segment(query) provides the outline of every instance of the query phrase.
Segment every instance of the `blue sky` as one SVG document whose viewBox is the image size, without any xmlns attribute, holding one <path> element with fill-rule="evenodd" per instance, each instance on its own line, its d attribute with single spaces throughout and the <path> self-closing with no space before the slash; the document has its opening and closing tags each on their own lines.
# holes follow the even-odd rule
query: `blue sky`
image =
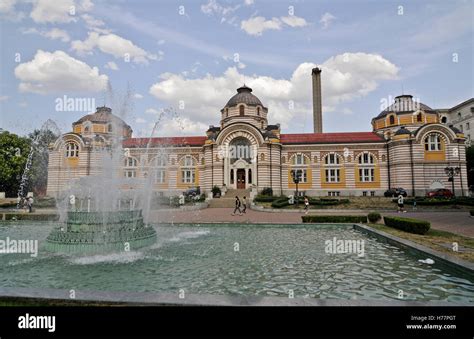
<svg viewBox="0 0 474 339">
<path fill-rule="evenodd" d="M 1 38 L 0 128 L 24 135 L 50 119 L 56 121 L 62 132 L 70 131 L 72 122 L 90 112 L 57 110 L 57 98 L 94 98 L 97 105 L 109 104 L 132 126 L 135 136 L 148 136 L 162 109 L 171 107 L 177 113 L 163 116 L 154 135 L 204 135 L 208 125 L 219 125 L 220 110 L 244 81 L 269 109 L 269 123 L 281 123 L 283 133 L 312 132 L 311 84 L 310 69 L 316 65 L 322 67 L 324 131 L 371 131 L 370 120 L 381 111 L 381 102 L 402 94 L 411 94 L 430 107 L 441 108 L 453 106 L 473 96 L 473 1 L 313 1 L 213 0 L 191 1 L 5 0 L 0 4 Z M 128 102 L 130 109 L 118 111 L 128 87 L 133 94 Z M 115 100 L 105 90 L 107 82 L 112 86 Z"/>
</svg>

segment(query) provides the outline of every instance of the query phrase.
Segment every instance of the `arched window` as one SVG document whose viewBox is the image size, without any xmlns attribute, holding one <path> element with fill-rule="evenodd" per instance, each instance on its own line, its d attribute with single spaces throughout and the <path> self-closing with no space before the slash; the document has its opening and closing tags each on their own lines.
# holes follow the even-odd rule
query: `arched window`
<svg viewBox="0 0 474 339">
<path fill-rule="evenodd" d="M 68 158 L 75 158 L 79 156 L 79 146 L 74 142 L 68 142 L 65 146 L 65 156 Z"/>
<path fill-rule="evenodd" d="M 113 130 L 113 128 L 112 124 L 108 124 L 107 129 L 110 134 Z"/>
<path fill-rule="evenodd" d="M 166 156 L 158 156 L 153 160 L 154 172 L 154 179 L 155 183 L 162 184 L 160 183 L 165 183 L 166 179 L 166 169 L 167 161 Z"/>
<path fill-rule="evenodd" d="M 135 178 L 137 175 L 137 169 L 138 163 L 137 159 L 136 159 L 132 157 L 128 157 L 124 159 L 124 177 L 129 178 Z"/>
<path fill-rule="evenodd" d="M 429 135 L 425 138 L 425 151 L 441 151 L 441 138 L 439 134 L 434 133 Z"/>
<path fill-rule="evenodd" d="M 196 165 L 195 161 L 193 157 L 189 155 L 186 155 L 181 161 L 181 183 L 189 184 L 193 184 L 195 181 L 195 165 Z"/>
<path fill-rule="evenodd" d="M 245 108 L 244 105 L 240 105 L 239 108 L 239 112 L 240 116 L 244 116 L 245 112 Z"/>
<path fill-rule="evenodd" d="M 374 164 L 374 156 L 369 153 L 364 153 L 359 156 L 359 164 Z"/>
<path fill-rule="evenodd" d="M 445 124 L 446 122 L 447 124 L 447 118 L 448 117 L 444 116 L 441 118 L 441 122 Z"/>
<path fill-rule="evenodd" d="M 375 179 L 375 160 L 373 155 L 367 152 L 365 152 L 360 155 L 358 159 L 359 167 L 358 169 L 359 179 L 360 182 L 373 182 Z"/>
<path fill-rule="evenodd" d="M 260 116 L 260 107 L 257 107 L 257 115 Z"/>
<path fill-rule="evenodd" d="M 392 114 L 389 118 L 389 123 L 390 125 L 394 125 L 395 123 L 395 118 Z"/>
<path fill-rule="evenodd" d="M 417 122 L 422 122 L 423 118 L 422 114 L 420 113 L 418 114 L 417 115 Z"/>
<path fill-rule="evenodd" d="M 300 153 L 296 154 L 293 158 L 293 164 L 296 165 L 304 165 L 305 163 L 304 155 Z"/>
<path fill-rule="evenodd" d="M 333 153 L 331 153 L 325 156 L 325 179 L 327 183 L 335 183 L 340 182 L 340 170 L 340 157 Z"/>
<path fill-rule="evenodd" d="M 261 161 L 264 161 L 265 159 L 265 154 L 263 153 L 261 153 L 260 158 Z"/>
<path fill-rule="evenodd" d="M 228 117 L 228 107 L 227 109 L 226 107 L 225 112 L 226 117 Z"/>
<path fill-rule="evenodd" d="M 338 165 L 340 163 L 340 159 L 339 158 L 336 154 L 332 153 L 330 154 L 328 154 L 325 158 L 325 164 L 328 165 Z"/>
<path fill-rule="evenodd" d="M 291 171 L 291 174 L 292 178 L 296 178 L 295 177 L 299 178 L 299 182 L 302 183 L 307 183 L 308 181 L 307 168 L 305 167 L 305 163 L 306 163 L 304 154 L 300 153 L 298 153 L 293 156 L 292 161 L 292 165 L 294 166 Z"/>
</svg>

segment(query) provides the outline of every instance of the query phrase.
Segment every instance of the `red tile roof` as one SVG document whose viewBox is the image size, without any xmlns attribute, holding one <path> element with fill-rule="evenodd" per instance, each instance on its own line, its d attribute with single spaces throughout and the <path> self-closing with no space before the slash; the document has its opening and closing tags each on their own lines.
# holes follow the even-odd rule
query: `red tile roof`
<svg viewBox="0 0 474 339">
<path fill-rule="evenodd" d="M 371 132 L 347 132 L 345 133 L 316 133 L 294 134 L 281 134 L 280 139 L 282 144 L 320 144 L 343 143 L 358 143 L 377 142 L 381 142 L 385 140 L 375 133 Z"/>
<path fill-rule="evenodd" d="M 207 137 L 205 136 L 187 136 L 183 137 L 164 137 L 142 138 L 130 138 L 123 141 L 123 147 L 147 147 L 148 143 L 150 143 L 150 146 L 155 146 L 159 145 L 164 146 L 203 146 Z"/>
</svg>

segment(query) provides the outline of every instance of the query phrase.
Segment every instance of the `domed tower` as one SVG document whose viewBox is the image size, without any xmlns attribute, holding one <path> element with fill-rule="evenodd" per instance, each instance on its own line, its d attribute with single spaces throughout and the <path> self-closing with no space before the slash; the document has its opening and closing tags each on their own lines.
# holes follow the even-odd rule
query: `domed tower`
<svg viewBox="0 0 474 339">
<path fill-rule="evenodd" d="M 108 140 L 111 137 L 117 137 L 125 139 L 132 136 L 132 128 L 120 118 L 113 114 L 111 108 L 103 106 L 102 107 L 98 107 L 95 113 L 86 115 L 81 118 L 72 124 L 73 132 L 85 138 L 101 137 Z"/>
<path fill-rule="evenodd" d="M 400 95 L 395 98 L 395 102 L 384 110 L 376 117 L 372 119 L 373 130 L 378 133 L 383 135 L 387 139 L 391 138 L 401 127 L 403 127 L 411 132 L 426 124 L 439 122 L 438 112 L 426 105 L 418 101 L 414 100 L 412 95 Z"/>
<path fill-rule="evenodd" d="M 230 99 L 221 111 L 221 129 L 225 128 L 228 125 L 235 122 L 246 122 L 251 124 L 261 130 L 265 130 L 268 124 L 267 119 L 268 109 L 261 102 L 259 98 L 252 94 L 252 89 L 244 84 L 243 86 L 237 89 L 237 93 Z"/>
</svg>

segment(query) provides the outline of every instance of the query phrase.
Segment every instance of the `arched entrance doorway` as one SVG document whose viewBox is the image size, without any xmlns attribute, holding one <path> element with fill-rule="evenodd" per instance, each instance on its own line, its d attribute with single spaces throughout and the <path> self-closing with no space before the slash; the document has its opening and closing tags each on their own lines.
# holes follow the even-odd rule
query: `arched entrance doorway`
<svg viewBox="0 0 474 339">
<path fill-rule="evenodd" d="M 228 165 L 226 172 L 226 177 L 229 187 L 237 189 L 246 189 L 250 187 L 250 185 L 254 183 L 252 174 L 255 169 L 255 160 L 256 152 L 255 148 L 248 139 L 242 136 L 234 138 L 229 144 L 226 161 Z"/>
</svg>

